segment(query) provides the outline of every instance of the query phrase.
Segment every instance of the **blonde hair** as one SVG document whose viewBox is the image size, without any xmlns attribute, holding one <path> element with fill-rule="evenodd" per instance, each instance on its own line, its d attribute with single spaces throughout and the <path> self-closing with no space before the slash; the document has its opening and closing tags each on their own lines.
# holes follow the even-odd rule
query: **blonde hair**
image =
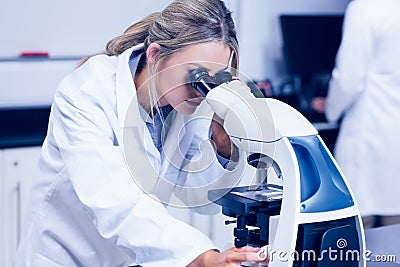
<svg viewBox="0 0 400 267">
<path fill-rule="evenodd" d="M 140 43 L 144 43 L 144 51 L 146 51 L 149 45 L 154 42 L 161 47 L 155 59 L 155 64 L 149 70 L 149 77 L 154 77 L 158 66 L 161 60 L 170 56 L 174 53 L 190 45 L 216 41 L 221 41 L 226 45 L 230 47 L 232 51 L 231 67 L 233 72 L 237 71 L 239 58 L 238 51 L 238 44 L 234 22 L 230 12 L 222 0 L 176 0 L 159 13 L 154 13 L 149 15 L 142 20 L 132 25 L 126 29 L 122 35 L 114 38 L 107 43 L 105 51 L 103 53 L 111 56 L 120 54 L 126 50 Z M 155 88 L 152 88 L 150 92 L 153 104 L 157 96 Z M 137 71 L 147 62 L 144 55 L 141 63 Z M 80 65 L 84 63 L 89 57 L 81 61 Z"/>
</svg>

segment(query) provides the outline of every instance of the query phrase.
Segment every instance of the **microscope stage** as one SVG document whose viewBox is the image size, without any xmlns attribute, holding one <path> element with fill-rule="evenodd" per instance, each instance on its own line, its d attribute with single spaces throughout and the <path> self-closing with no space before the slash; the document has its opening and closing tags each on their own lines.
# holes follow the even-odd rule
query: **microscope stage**
<svg viewBox="0 0 400 267">
<path fill-rule="evenodd" d="M 225 215 L 234 217 L 236 217 L 232 215 L 238 214 L 243 215 L 247 215 L 251 213 L 257 212 L 261 210 L 266 211 L 270 210 L 272 214 L 273 213 L 279 213 L 280 208 L 282 199 L 282 190 L 270 189 L 272 188 L 264 189 L 253 189 L 254 187 L 245 186 L 241 187 L 236 187 L 231 190 L 224 195 L 220 193 L 226 191 L 226 189 L 213 190 L 208 193 L 209 199 L 219 205 L 223 207 L 223 212 Z"/>
</svg>

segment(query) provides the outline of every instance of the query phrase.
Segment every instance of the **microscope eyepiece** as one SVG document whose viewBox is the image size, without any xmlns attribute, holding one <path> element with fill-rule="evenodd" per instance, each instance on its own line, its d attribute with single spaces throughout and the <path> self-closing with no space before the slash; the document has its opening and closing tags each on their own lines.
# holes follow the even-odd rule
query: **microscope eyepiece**
<svg viewBox="0 0 400 267">
<path fill-rule="evenodd" d="M 218 85 L 228 82 L 232 81 L 232 74 L 230 72 L 226 71 L 218 71 L 214 76 L 214 82 Z"/>
<path fill-rule="evenodd" d="M 205 97 L 210 90 L 217 86 L 205 68 L 199 68 L 189 72 L 189 81 L 192 87 L 199 91 L 202 96 Z"/>
<path fill-rule="evenodd" d="M 205 68 L 199 68 L 189 72 L 189 81 L 192 87 L 199 91 L 204 98 L 210 90 L 221 84 L 232 81 L 232 76 L 230 72 L 226 71 L 220 71 L 216 73 L 213 77 L 211 77 Z"/>
</svg>

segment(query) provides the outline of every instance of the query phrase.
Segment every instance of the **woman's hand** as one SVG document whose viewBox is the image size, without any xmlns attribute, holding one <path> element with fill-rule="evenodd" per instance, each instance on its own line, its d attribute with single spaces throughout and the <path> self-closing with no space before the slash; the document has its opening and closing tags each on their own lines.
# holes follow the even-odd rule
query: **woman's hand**
<svg viewBox="0 0 400 267">
<path fill-rule="evenodd" d="M 223 127 L 223 120 L 215 114 L 214 113 L 213 119 L 211 123 L 211 127 L 212 133 L 211 138 L 215 144 L 217 152 L 220 155 L 227 159 L 231 159 L 235 161 L 237 161 L 233 158 L 231 158 L 232 154 L 234 150 L 234 145 L 231 141 L 230 138 Z"/>
<path fill-rule="evenodd" d="M 210 250 L 205 252 L 197 257 L 194 261 L 190 263 L 187 267 L 236 267 L 236 266 L 240 267 L 242 262 L 262 262 L 266 260 L 261 258 L 260 258 L 257 252 L 259 252 L 260 248 L 256 248 L 247 246 L 241 248 L 237 248 L 233 247 L 221 253 Z"/>
<path fill-rule="evenodd" d="M 325 111 L 325 97 L 314 97 L 311 102 L 311 108 L 315 111 L 319 113 L 324 113 Z"/>
</svg>

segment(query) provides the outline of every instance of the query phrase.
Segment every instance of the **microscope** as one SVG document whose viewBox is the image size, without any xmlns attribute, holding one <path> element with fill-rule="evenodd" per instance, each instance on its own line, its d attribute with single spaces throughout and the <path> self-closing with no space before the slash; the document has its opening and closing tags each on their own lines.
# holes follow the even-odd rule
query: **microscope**
<svg viewBox="0 0 400 267">
<path fill-rule="evenodd" d="M 282 266 L 317 267 L 340 266 L 365 266 L 365 237 L 360 214 L 352 192 L 341 170 L 314 127 L 303 115 L 287 104 L 271 98 L 260 98 L 254 96 L 248 86 L 238 79 L 233 79 L 230 73 L 225 71 L 210 76 L 205 69 L 199 68 L 189 73 L 189 80 L 192 86 L 200 92 L 216 114 L 224 120 L 224 128 L 239 152 L 239 161 L 246 161 L 244 166 L 251 171 L 237 171 L 242 175 L 251 175 L 251 185 L 217 189 L 208 192 L 208 198 L 222 207 L 222 214 L 233 218 L 226 223 L 237 223 L 233 231 L 235 247 L 251 246 L 262 247 L 263 253 L 268 254 L 268 265 L 257 265 L 250 263 L 243 266 L 268 266 L 273 267 Z"/>
</svg>

